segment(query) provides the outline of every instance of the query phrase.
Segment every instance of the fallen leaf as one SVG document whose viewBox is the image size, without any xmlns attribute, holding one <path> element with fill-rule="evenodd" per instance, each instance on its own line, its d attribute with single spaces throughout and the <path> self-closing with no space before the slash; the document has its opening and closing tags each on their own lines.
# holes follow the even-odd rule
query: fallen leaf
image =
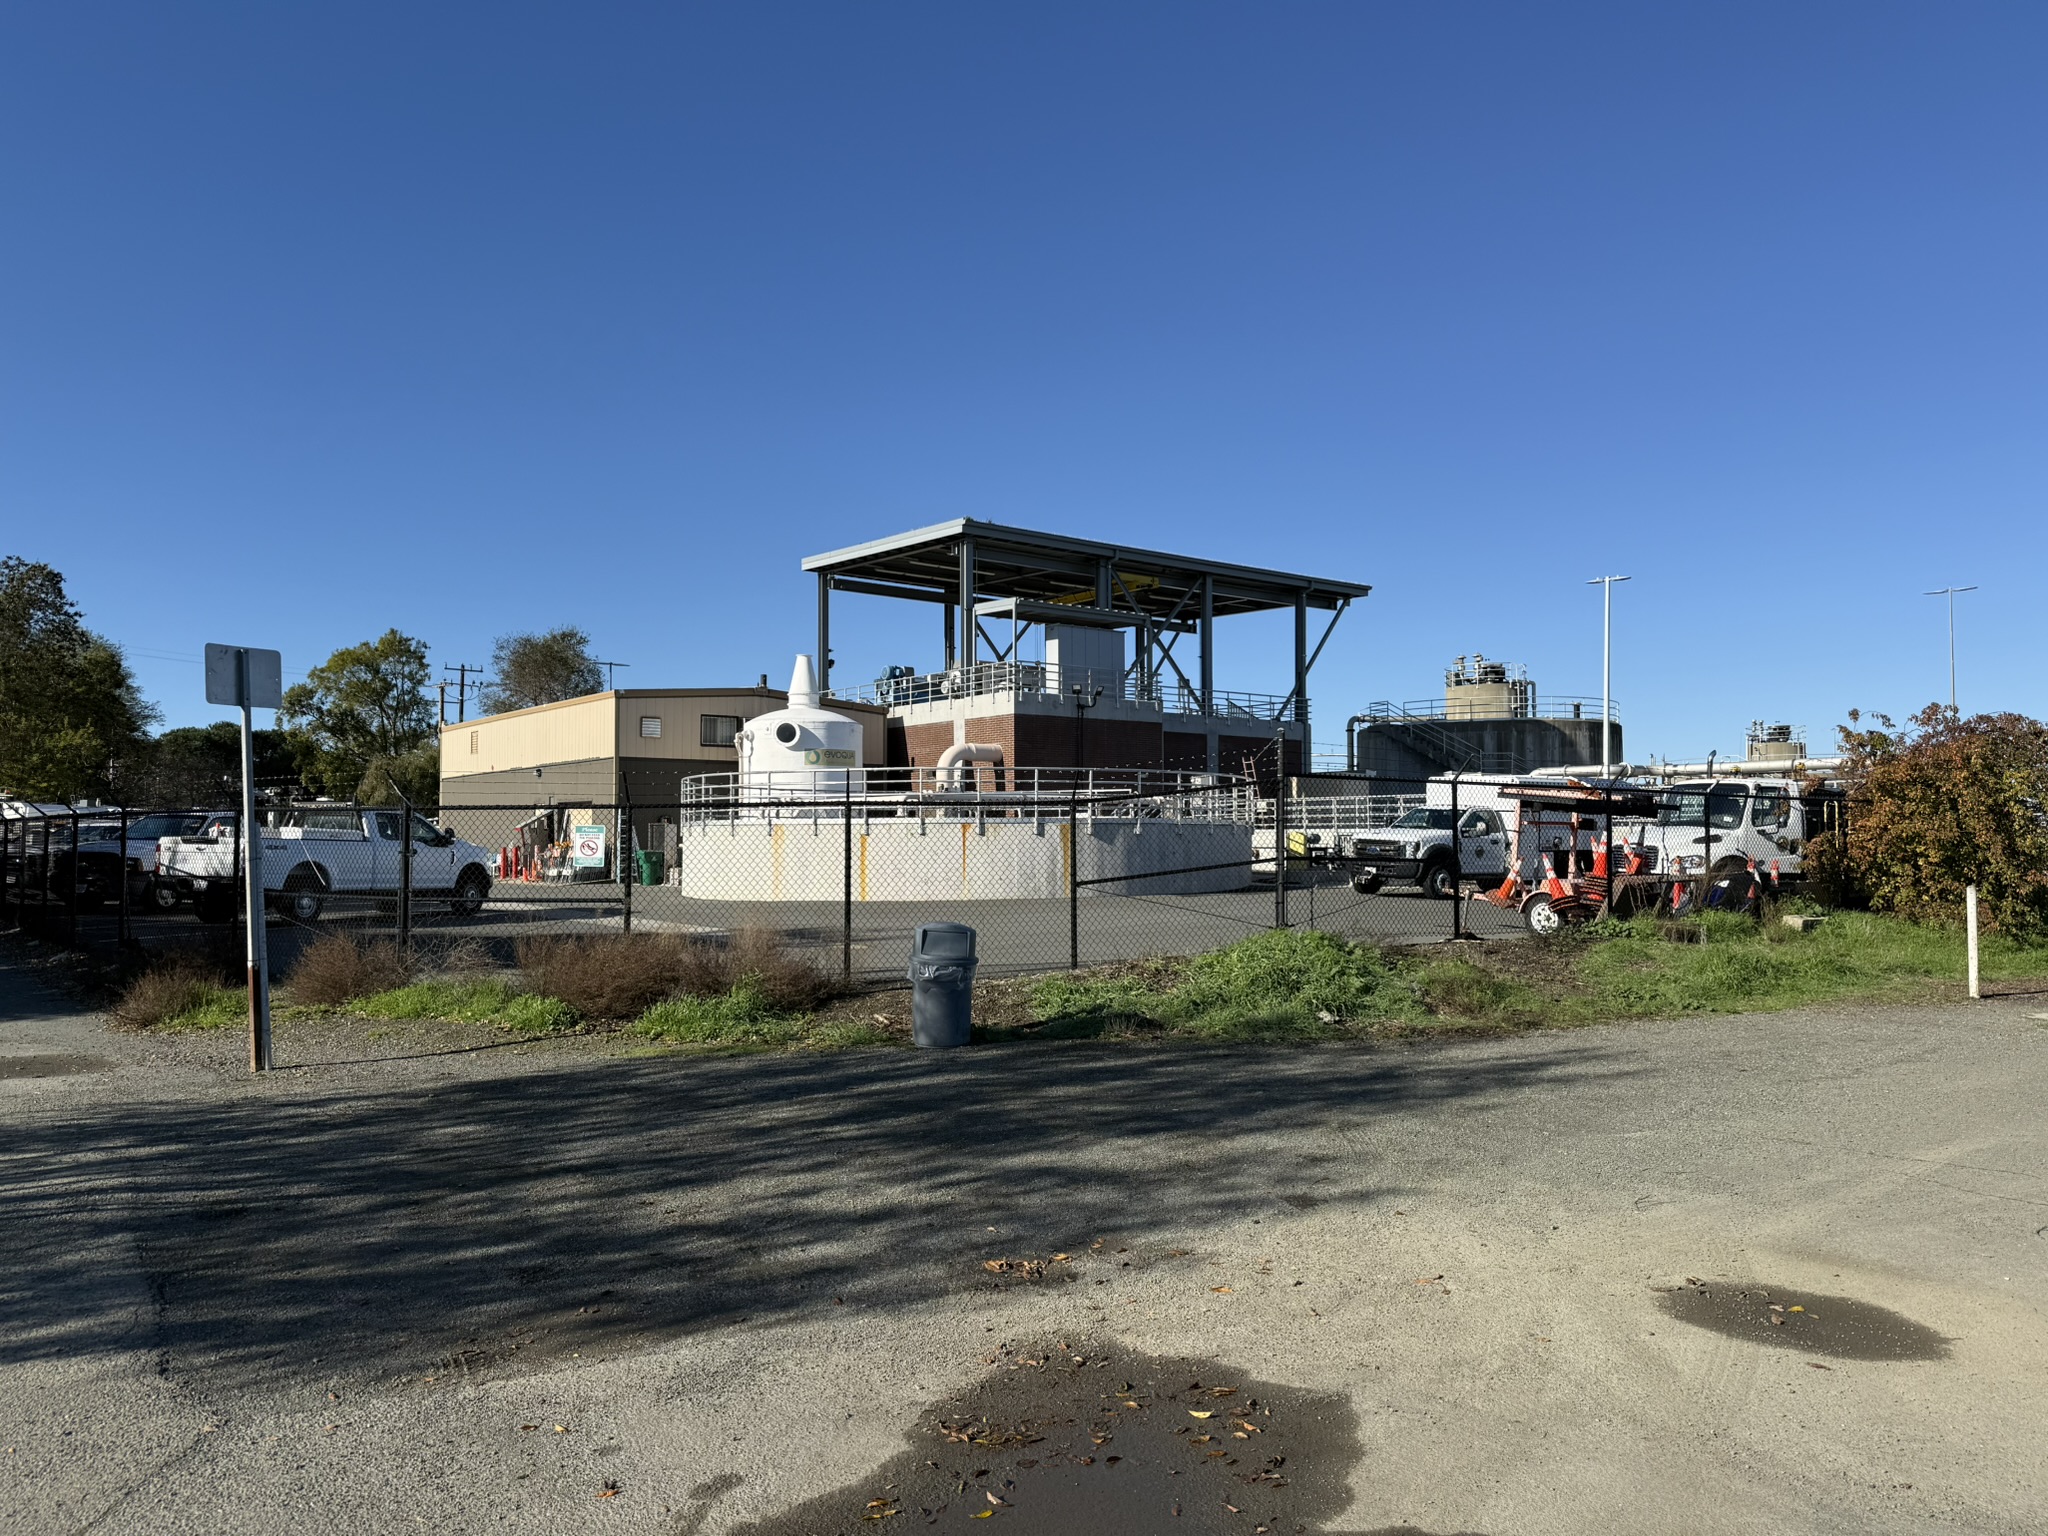
<svg viewBox="0 0 2048 1536">
<path fill-rule="evenodd" d="M 567 1425 L 557 1424 L 554 1427 L 554 1433 L 568 1433 Z"/>
<path fill-rule="evenodd" d="M 1210 1288 L 1213 1293 L 1222 1294 L 1232 1294 L 1233 1288 L 1227 1285 L 1223 1285 Z"/>
<path fill-rule="evenodd" d="M 620 1489 L 616 1483 L 607 1482 L 596 1496 L 600 1500 L 612 1499 L 618 1496 Z"/>
<path fill-rule="evenodd" d="M 1798 1305 L 1794 1305 L 1788 1308 L 1789 1312 L 1801 1313 L 1805 1312 L 1805 1307 Z"/>
<path fill-rule="evenodd" d="M 1413 1283 L 1420 1285 L 1429 1285 L 1442 1281 L 1445 1277 L 1442 1273 L 1434 1276 L 1417 1278 Z"/>
<path fill-rule="evenodd" d="M 1833 1367 L 1816 1362 L 1807 1362 L 1810 1368 L 1826 1371 L 1831 1371 Z"/>
<path fill-rule="evenodd" d="M 1213 1440 L 1214 1436 L 1207 1434 L 1201 1435 L 1190 1437 L 1190 1443 L 1197 1444 L 1206 1444 Z"/>
<path fill-rule="evenodd" d="M 529 1432 L 537 1430 L 538 1425 L 534 1424 L 523 1424 L 518 1427 L 521 1432 Z"/>
<path fill-rule="evenodd" d="M 1204 1420 L 1213 1417 L 1213 1411 L 1209 1410 L 1188 1410 L 1189 1416 L 1193 1417 L 1200 1420 Z"/>
<path fill-rule="evenodd" d="M 1114 1465 L 1122 1460 L 1121 1455 L 1112 1455 L 1105 1458 L 1105 1465 Z"/>
<path fill-rule="evenodd" d="M 994 1511 L 990 1509 L 975 1512 L 968 1518 L 979 1519 L 987 1519 L 992 1518 Z"/>
<path fill-rule="evenodd" d="M 1052 1261 L 1061 1263 L 1070 1262 L 1070 1255 L 1063 1253 L 1055 1253 L 1052 1257 Z"/>
<path fill-rule="evenodd" d="M 1227 1511 L 1234 1514 L 1241 1512 L 1238 1506 L 1235 1506 L 1224 1500 L 1222 1507 Z"/>
<path fill-rule="evenodd" d="M 999 1507 L 1006 1507 L 1008 1502 L 991 1490 L 985 1490 L 985 1497 L 991 1505 Z"/>
<path fill-rule="evenodd" d="M 1236 1394 L 1237 1388 L 1229 1386 L 1220 1386 L 1209 1389 L 1211 1397 L 1222 1397 Z"/>
</svg>

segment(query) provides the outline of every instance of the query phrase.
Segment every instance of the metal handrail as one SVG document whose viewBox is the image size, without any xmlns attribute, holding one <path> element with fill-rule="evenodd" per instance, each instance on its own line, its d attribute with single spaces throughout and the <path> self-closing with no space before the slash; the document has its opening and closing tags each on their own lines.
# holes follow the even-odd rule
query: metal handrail
<svg viewBox="0 0 2048 1536">
<path fill-rule="evenodd" d="M 1170 678 L 1141 679 L 1134 671 L 1062 666 L 1058 663 L 1002 661 L 982 662 L 941 672 L 879 679 L 871 683 L 829 688 L 826 697 L 893 707 L 995 695 L 1065 700 L 1077 689 L 1126 702 L 1156 705 L 1169 714 L 1204 715 L 1201 692 Z M 1214 717 L 1266 721 L 1300 718 L 1293 696 L 1219 689 L 1210 691 L 1208 713 Z"/>
<path fill-rule="evenodd" d="M 1081 815 L 1249 824 L 1256 814 L 1256 787 L 1234 776 L 1161 769 L 1002 768 L 985 764 L 963 764 L 953 767 L 787 770 L 699 775 L 683 780 L 678 812 L 683 823 L 773 820 L 837 821 L 850 810 L 858 818 L 917 816 L 945 819 Z"/>
<path fill-rule="evenodd" d="M 1380 700 L 1368 704 L 1362 714 L 1365 718 L 1403 722 L 1413 720 L 1510 718 L 1599 720 L 1602 701 L 1599 696 L 1550 695 L 1529 697 L 1526 708 L 1517 707 L 1507 714 L 1499 716 L 1453 713 L 1448 702 L 1443 697 L 1398 702 Z M 1610 718 L 1618 721 L 1620 717 L 1619 701 L 1611 699 L 1607 701 Z"/>
</svg>

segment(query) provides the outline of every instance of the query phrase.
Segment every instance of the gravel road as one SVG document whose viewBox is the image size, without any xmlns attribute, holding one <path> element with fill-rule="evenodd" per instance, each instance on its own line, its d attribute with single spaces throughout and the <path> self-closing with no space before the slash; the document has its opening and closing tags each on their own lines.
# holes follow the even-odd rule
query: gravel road
<svg viewBox="0 0 2048 1536">
<path fill-rule="evenodd" d="M 234 1039 L 122 1035 L 0 961 L 0 1530 L 40 1533 L 817 1531 L 939 1528 L 1044 1530 L 1100 1507 L 1099 1529 L 1477 1533 L 2036 1532 L 2044 1527 L 2048 1359 L 2048 998 L 1686 1020 L 1427 1046 L 1262 1051 L 1034 1044 L 949 1055 L 637 1056 L 618 1039 L 511 1045 L 485 1031 L 294 1025 L 278 1032 L 279 1073 L 251 1080 Z M 1269 1419 L 1203 1419 L 1216 1383 L 1260 1399 Z M 1066 1427 L 1035 1442 L 1004 1418 Z M 1262 1432 L 1295 1446 L 1277 1471 Z"/>
</svg>

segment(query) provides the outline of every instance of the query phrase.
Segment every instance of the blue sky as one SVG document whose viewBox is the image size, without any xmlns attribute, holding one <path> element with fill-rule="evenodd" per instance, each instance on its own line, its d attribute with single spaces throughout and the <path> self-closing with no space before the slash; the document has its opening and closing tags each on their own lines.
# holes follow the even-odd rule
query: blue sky
<svg viewBox="0 0 2048 1536">
<path fill-rule="evenodd" d="M 1904 712 L 1947 693 L 1942 584 L 1980 583 L 1960 604 L 1961 705 L 2048 714 L 2037 636 L 2043 553 L 2048 9 L 2019 5 L 1176 4 L 600 6 L 9 6 L 0 21 L 0 550 L 54 562 L 174 725 L 210 719 L 195 659 L 207 639 L 279 646 L 291 671 L 392 625 L 430 641 L 436 662 L 483 661 L 497 633 L 574 622 L 636 687 L 784 679 L 814 620 L 802 555 L 962 514 L 1373 582 L 1316 670 L 1319 740 L 1369 700 L 1430 695 L 1451 657 L 1474 650 L 1528 664 L 1546 694 L 1599 691 L 1599 574 L 1619 571 L 1615 689 L 1634 755 L 1731 751 L 1759 715 L 1825 730 L 1853 706 Z M 932 610 L 847 598 L 835 615 L 840 680 L 939 661 Z M 1221 630 L 1219 684 L 1284 690 L 1286 626 L 1244 619 Z"/>
</svg>

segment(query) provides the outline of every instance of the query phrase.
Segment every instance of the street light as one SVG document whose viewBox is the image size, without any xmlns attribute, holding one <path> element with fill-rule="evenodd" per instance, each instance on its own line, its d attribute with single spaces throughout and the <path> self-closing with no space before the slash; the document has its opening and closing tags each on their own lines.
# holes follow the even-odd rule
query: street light
<svg viewBox="0 0 2048 1536">
<path fill-rule="evenodd" d="M 1611 729 L 1611 620 L 1613 584 L 1631 579 L 1631 577 L 1610 575 L 1591 579 L 1586 584 L 1603 584 L 1602 766 L 1603 779 L 1612 778 Z"/>
<path fill-rule="evenodd" d="M 1953 712 L 1956 707 L 1956 687 L 1954 597 L 1958 593 L 1978 590 L 1975 585 L 1963 586 L 1952 586 L 1928 591 L 1923 595 L 1946 595 L 1948 602 L 1948 635 L 1951 689 L 1950 705 Z"/>
</svg>

